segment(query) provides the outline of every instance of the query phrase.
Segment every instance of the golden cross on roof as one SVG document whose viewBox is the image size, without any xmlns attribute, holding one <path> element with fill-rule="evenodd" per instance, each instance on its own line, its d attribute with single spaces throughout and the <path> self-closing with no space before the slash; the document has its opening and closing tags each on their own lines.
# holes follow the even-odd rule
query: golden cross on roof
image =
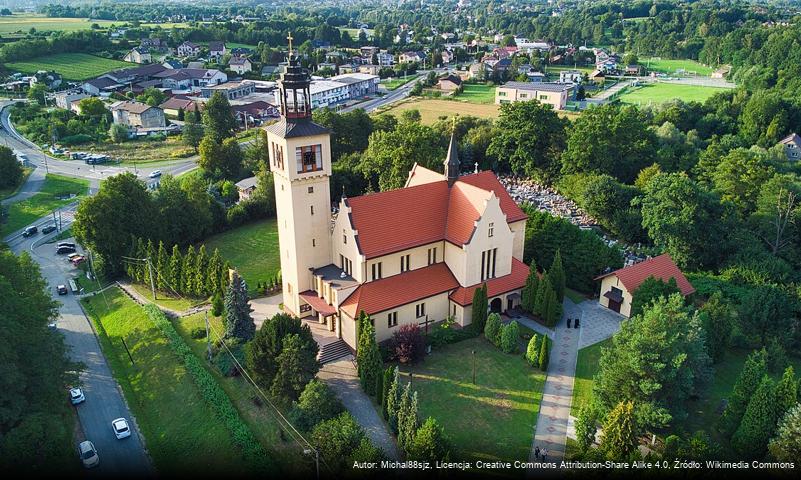
<svg viewBox="0 0 801 480">
<path fill-rule="evenodd" d="M 287 38 L 289 47 L 288 46 L 288 51 L 289 57 L 291 60 L 292 54 L 292 40 L 294 39 L 292 36 L 291 32 L 290 32 Z"/>
</svg>

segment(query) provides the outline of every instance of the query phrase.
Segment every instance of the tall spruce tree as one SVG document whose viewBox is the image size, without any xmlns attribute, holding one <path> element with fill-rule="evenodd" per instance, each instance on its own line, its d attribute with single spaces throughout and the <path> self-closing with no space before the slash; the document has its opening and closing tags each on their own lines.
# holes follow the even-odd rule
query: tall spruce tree
<svg viewBox="0 0 801 480">
<path fill-rule="evenodd" d="M 617 405 L 607 414 L 603 429 L 603 434 L 600 445 L 601 450 L 607 459 L 619 461 L 629 459 L 633 453 L 637 450 L 637 434 L 635 425 L 634 410 L 633 402 L 629 401 L 627 402 L 621 402 Z"/>
<path fill-rule="evenodd" d="M 169 263 L 170 267 L 169 267 L 171 275 L 170 278 L 170 284 L 178 293 L 183 292 L 182 285 L 183 287 L 183 278 L 182 274 L 183 268 L 183 257 L 178 246 L 179 245 L 173 245 Z"/>
<path fill-rule="evenodd" d="M 549 277 L 558 302 L 560 305 L 564 299 L 566 284 L 566 277 L 560 251 L 558 248 L 555 254 L 549 273 Z"/>
<path fill-rule="evenodd" d="M 747 455 L 747 459 L 758 459 L 764 456 L 770 439 L 773 435 L 778 421 L 776 399 L 776 383 L 766 375 L 765 375 L 750 399 L 739 426 L 732 437 L 731 444 L 735 451 L 742 455 Z"/>
<path fill-rule="evenodd" d="M 531 262 L 530 271 L 521 295 L 521 306 L 523 310 L 530 313 L 534 311 L 534 305 L 539 284 L 539 279 L 534 261 Z"/>
<path fill-rule="evenodd" d="M 741 421 L 752 395 L 756 390 L 763 378 L 767 374 L 766 359 L 766 353 L 764 349 L 763 350 L 755 351 L 750 354 L 745 363 L 736 383 L 735 383 L 720 422 L 720 427 L 723 432 L 730 436 L 736 431 Z"/>
<path fill-rule="evenodd" d="M 776 398 L 777 418 L 782 419 L 786 412 L 790 410 L 798 401 L 797 394 L 797 388 L 798 384 L 795 378 L 794 370 L 792 364 L 785 369 L 785 371 L 776 386 Z"/>
<path fill-rule="evenodd" d="M 187 250 L 184 259 L 182 271 L 182 292 L 188 295 L 193 295 L 194 288 L 194 283 L 196 279 L 197 254 L 193 245 L 190 245 Z"/>
<path fill-rule="evenodd" d="M 225 322 L 226 332 L 225 336 L 228 338 L 236 338 L 246 342 L 253 338 L 256 329 L 255 324 L 251 316 L 252 310 L 248 302 L 247 290 L 245 286 L 244 282 L 237 272 L 234 272 L 232 281 L 227 290 L 225 300 Z"/>
<path fill-rule="evenodd" d="M 159 290 L 164 291 L 168 291 L 171 280 L 171 275 L 169 270 L 170 264 L 170 260 L 165 247 L 163 241 L 159 241 L 158 251 L 156 264 L 157 276 L 157 285 Z"/>
<path fill-rule="evenodd" d="M 208 258 L 205 245 L 201 245 L 197 254 L 195 268 L 195 277 L 193 283 L 193 288 L 192 292 L 194 296 L 199 297 L 204 296 L 206 292 L 205 288 L 208 271 L 207 273 Z"/>
<path fill-rule="evenodd" d="M 594 442 L 597 430 L 597 409 L 593 407 L 590 403 L 585 403 L 580 408 L 575 423 L 575 427 L 576 439 L 580 453 L 584 453 L 591 447 Z"/>
<path fill-rule="evenodd" d="M 552 289 L 549 272 L 545 272 L 539 282 L 537 292 L 534 301 L 533 312 L 541 317 L 544 315 L 544 310 L 547 306 L 545 300 L 546 292 Z"/>
<path fill-rule="evenodd" d="M 219 286 L 221 275 L 220 273 L 223 267 L 223 262 L 219 250 L 215 248 L 209 260 L 206 275 L 206 282 L 205 289 L 211 296 L 220 291 L 220 286 Z"/>
<path fill-rule="evenodd" d="M 538 360 L 539 368 L 543 371 L 547 371 L 549 360 L 549 343 L 547 337 L 543 336 L 543 338 L 540 344 L 540 350 Z"/>
<path fill-rule="evenodd" d="M 141 260 L 136 262 L 137 263 L 137 267 L 135 271 L 135 281 L 139 283 L 143 283 L 147 281 L 147 264 L 144 260 L 147 256 L 147 249 L 145 241 L 141 238 L 138 238 L 137 243 L 137 249 L 136 258 Z"/>
<path fill-rule="evenodd" d="M 388 403 L 389 393 L 393 383 L 395 367 L 387 367 L 383 373 L 384 380 L 383 381 L 383 389 L 381 399 L 382 414 L 385 420 L 388 420 Z"/>
<path fill-rule="evenodd" d="M 398 416 L 400 404 L 400 395 L 399 374 L 398 367 L 394 367 L 392 378 L 386 401 L 387 409 L 387 420 L 392 431 L 397 434 L 398 430 Z"/>
<path fill-rule="evenodd" d="M 362 310 L 359 315 L 359 324 L 360 331 L 357 352 L 357 365 L 362 387 L 367 394 L 372 396 L 378 394 L 375 390 L 376 386 L 376 378 L 381 375 L 382 362 L 375 336 L 375 329 L 369 317 Z"/>
</svg>

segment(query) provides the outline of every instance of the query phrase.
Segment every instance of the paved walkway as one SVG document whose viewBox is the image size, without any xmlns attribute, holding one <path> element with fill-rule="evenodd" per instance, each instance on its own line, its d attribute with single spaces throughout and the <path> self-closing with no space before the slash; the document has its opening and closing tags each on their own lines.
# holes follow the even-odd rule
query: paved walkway
<svg viewBox="0 0 801 480">
<path fill-rule="evenodd" d="M 577 305 L 582 311 L 582 319 L 580 323 L 581 331 L 578 347 L 580 349 L 593 345 L 606 339 L 612 336 L 619 331 L 621 322 L 625 317 L 601 305 L 595 300 L 587 300 Z M 573 316 L 570 318 L 577 318 Z"/>
<path fill-rule="evenodd" d="M 339 360 L 325 364 L 317 375 L 325 383 L 332 388 L 347 409 L 351 413 L 373 443 L 384 451 L 389 459 L 400 459 L 400 455 L 394 439 L 387 426 L 374 407 L 371 400 L 361 388 L 352 355 Z"/>
<path fill-rule="evenodd" d="M 560 321 L 555 328 L 555 336 L 552 349 L 550 353 L 546 380 L 530 456 L 530 461 L 536 461 L 533 450 L 537 447 L 548 449 L 548 460 L 558 461 L 564 458 L 568 422 L 572 400 L 573 387 L 580 332 L 574 329 L 568 329 L 565 321 Z M 563 318 L 581 318 L 582 309 L 565 297 Z M 581 326 L 585 325 L 581 319 Z"/>
<path fill-rule="evenodd" d="M 509 312 L 503 316 L 505 316 L 514 320 L 521 325 L 525 326 L 531 329 L 540 334 L 545 335 L 552 339 L 554 338 L 554 330 L 549 328 L 530 318 L 524 314 L 519 314 L 519 315 Z"/>
</svg>

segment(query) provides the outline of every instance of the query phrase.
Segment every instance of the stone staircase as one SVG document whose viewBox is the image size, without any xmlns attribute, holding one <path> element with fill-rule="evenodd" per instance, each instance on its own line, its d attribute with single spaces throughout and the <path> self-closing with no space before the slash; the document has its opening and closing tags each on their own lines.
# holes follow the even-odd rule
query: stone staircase
<svg viewBox="0 0 801 480">
<path fill-rule="evenodd" d="M 350 350 L 346 343 L 342 339 L 338 339 L 335 341 L 321 345 L 317 357 L 318 361 L 322 364 L 325 364 L 334 361 L 351 354 Z"/>
</svg>

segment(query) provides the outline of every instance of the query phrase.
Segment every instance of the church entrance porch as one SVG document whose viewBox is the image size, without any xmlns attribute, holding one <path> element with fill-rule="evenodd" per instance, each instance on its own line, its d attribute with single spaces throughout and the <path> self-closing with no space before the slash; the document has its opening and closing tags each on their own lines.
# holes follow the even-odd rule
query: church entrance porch
<svg viewBox="0 0 801 480">
<path fill-rule="evenodd" d="M 501 298 L 494 298 L 490 303 L 490 312 L 499 314 L 502 313 L 502 302 Z"/>
</svg>

